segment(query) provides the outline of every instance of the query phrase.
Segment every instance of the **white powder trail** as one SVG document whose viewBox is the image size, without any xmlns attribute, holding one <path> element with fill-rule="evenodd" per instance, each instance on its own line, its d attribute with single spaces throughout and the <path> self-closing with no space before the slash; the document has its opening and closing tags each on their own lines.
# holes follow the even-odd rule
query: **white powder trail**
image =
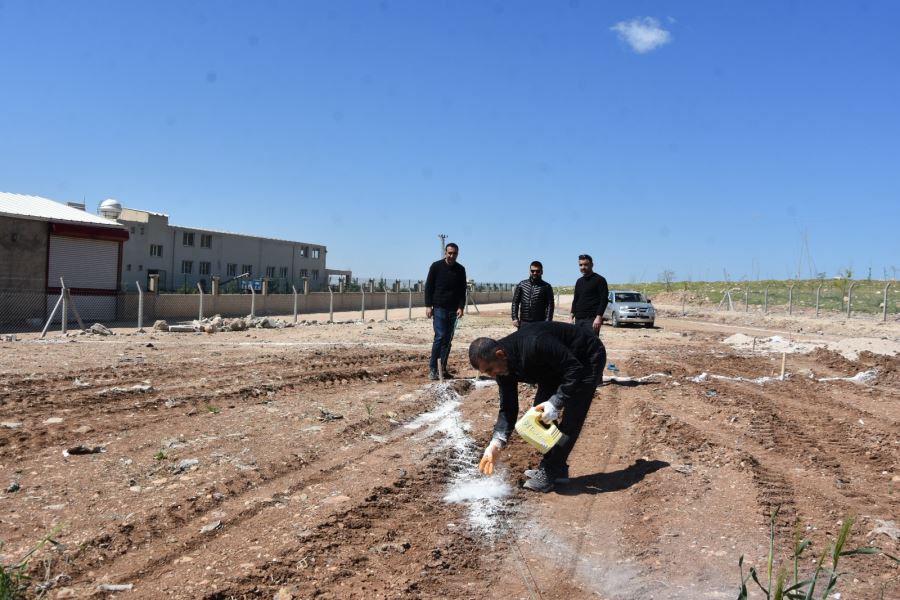
<svg viewBox="0 0 900 600">
<path fill-rule="evenodd" d="M 444 502 L 464 504 L 468 510 L 468 520 L 472 527 L 484 534 L 497 533 L 505 507 L 503 501 L 513 490 L 498 472 L 489 477 L 482 475 L 478 469 L 479 454 L 474 442 L 469 435 L 470 424 L 464 421 L 459 410 L 461 399 L 457 392 L 448 384 L 435 384 L 434 389 L 439 402 L 436 408 L 420 415 L 405 426 L 410 429 L 424 429 L 417 437 L 424 439 L 440 436 L 434 448 L 435 452 L 448 451 L 450 455 L 449 464 L 452 474 Z"/>
</svg>

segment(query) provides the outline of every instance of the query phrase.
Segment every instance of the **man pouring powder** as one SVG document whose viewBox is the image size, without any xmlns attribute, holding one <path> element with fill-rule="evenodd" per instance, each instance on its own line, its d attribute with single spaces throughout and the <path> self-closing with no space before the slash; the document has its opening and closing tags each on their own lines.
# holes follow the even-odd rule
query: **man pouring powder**
<svg viewBox="0 0 900 600">
<path fill-rule="evenodd" d="M 568 458 L 578 438 L 597 388 L 601 381 L 606 358 L 606 349 L 594 333 L 587 329 L 560 322 L 542 322 L 533 324 L 499 340 L 478 337 L 469 347 L 469 359 L 473 367 L 498 381 L 500 407 L 491 442 L 485 450 L 479 466 L 483 473 L 491 475 L 501 449 L 507 444 L 518 415 L 518 383 L 538 384 L 533 406 L 542 412 L 542 422 L 549 424 L 561 418 L 557 426 L 569 439 L 560 442 L 545 454 L 538 468 L 526 470 L 525 489 L 543 492 L 553 491 L 556 483 L 568 482 Z"/>
</svg>

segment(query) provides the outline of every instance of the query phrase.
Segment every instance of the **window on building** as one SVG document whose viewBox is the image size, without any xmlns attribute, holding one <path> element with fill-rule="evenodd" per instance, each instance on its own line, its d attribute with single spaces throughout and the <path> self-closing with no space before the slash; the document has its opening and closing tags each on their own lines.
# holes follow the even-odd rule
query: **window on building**
<svg viewBox="0 0 900 600">
<path fill-rule="evenodd" d="M 140 235 L 144 235 L 145 233 L 145 228 L 146 227 L 142 226 L 140 228 Z"/>
<path fill-rule="evenodd" d="M 318 280 L 319 278 L 319 270 L 313 270 L 312 273 L 312 279 L 314 280 Z"/>
<path fill-rule="evenodd" d="M 237 264 L 233 263 L 228 263 L 227 266 L 227 276 L 233 277 L 237 275 Z"/>
<path fill-rule="evenodd" d="M 163 257 L 163 245 L 150 244 L 150 256 Z"/>
<path fill-rule="evenodd" d="M 300 277 L 305 278 L 309 276 L 309 273 L 307 269 L 301 269 L 300 272 Z"/>
<path fill-rule="evenodd" d="M 207 248 L 211 248 L 212 244 L 212 234 L 200 234 L 200 247 Z"/>
<path fill-rule="evenodd" d="M 194 232 L 183 232 L 183 246 L 194 246 Z"/>
<path fill-rule="evenodd" d="M 181 264 L 181 274 L 191 274 L 193 269 L 193 261 L 183 260 Z"/>
<path fill-rule="evenodd" d="M 288 276 L 288 268 L 286 267 L 281 267 L 279 271 L 279 277 L 282 278 L 287 278 Z"/>
<path fill-rule="evenodd" d="M 266 269 L 266 277 L 273 278 L 274 278 L 276 269 L 274 266 L 268 266 Z"/>
<path fill-rule="evenodd" d="M 320 257 L 320 249 L 318 248 L 313 248 L 312 251 L 312 258 L 315 259 L 319 259 Z"/>
<path fill-rule="evenodd" d="M 309 256 L 309 247 L 307 246 L 301 246 L 300 249 L 299 253 L 300 257 L 305 258 Z"/>
<path fill-rule="evenodd" d="M 252 276 L 253 272 L 251 264 L 243 264 L 242 267 L 241 274 L 246 273 L 250 276 Z"/>
<path fill-rule="evenodd" d="M 140 264 L 138 266 L 138 271 L 143 271 L 143 266 L 144 265 Z"/>
<path fill-rule="evenodd" d="M 199 264 L 199 275 L 209 275 L 211 271 L 211 263 L 202 261 Z"/>
<path fill-rule="evenodd" d="M 130 271 L 132 270 L 132 266 L 131 264 L 127 264 L 126 267 L 126 271 Z"/>
<path fill-rule="evenodd" d="M 130 228 L 130 232 L 133 234 L 134 234 L 136 230 L 135 226 L 131 226 Z"/>
</svg>

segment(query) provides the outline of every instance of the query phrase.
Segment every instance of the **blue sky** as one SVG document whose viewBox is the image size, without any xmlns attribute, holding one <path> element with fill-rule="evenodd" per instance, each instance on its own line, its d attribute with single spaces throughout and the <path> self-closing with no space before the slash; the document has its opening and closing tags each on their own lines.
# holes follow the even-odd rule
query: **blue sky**
<svg viewBox="0 0 900 600">
<path fill-rule="evenodd" d="M 571 284 L 577 277 L 577 254 L 588 253 L 611 282 L 653 281 L 666 269 L 679 280 L 782 278 L 843 271 L 880 278 L 900 264 L 900 35 L 900 3 L 888 0 L 864 3 L 772 1 L 734 2 L 463 1 L 105 2 L 0 1 L 0 190 L 96 204 L 112 196 L 127 206 L 168 213 L 172 223 L 322 243 L 328 246 L 328 266 L 371 277 L 424 278 L 429 262 L 438 258 L 440 232 L 459 244 L 469 276 L 481 281 L 518 281 L 532 259 L 542 260 L 550 283 Z"/>
</svg>

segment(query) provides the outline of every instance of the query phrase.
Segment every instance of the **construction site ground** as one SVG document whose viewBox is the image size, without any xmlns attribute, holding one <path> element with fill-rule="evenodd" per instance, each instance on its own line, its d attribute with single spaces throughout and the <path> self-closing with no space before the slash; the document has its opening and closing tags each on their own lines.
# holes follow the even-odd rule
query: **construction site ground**
<svg viewBox="0 0 900 600">
<path fill-rule="evenodd" d="M 699 311 L 672 298 L 654 299 L 661 311 L 654 329 L 602 327 L 602 338 L 619 378 L 600 387 L 570 463 L 572 481 L 545 495 L 522 490 L 523 470 L 536 465 L 540 455 L 516 437 L 489 481 L 476 470 L 497 413 L 497 387 L 478 380 L 466 357 L 468 342 L 479 336 L 500 337 L 512 332 L 507 305 L 482 306 L 461 320 L 449 365 L 458 378 L 445 384 L 429 382 L 427 364 L 433 332 L 422 310 L 366 315 L 379 321 L 326 324 L 327 315 L 300 315 L 314 324 L 208 335 L 115 330 L 115 336 L 19 335 L 17 341 L 0 342 L 0 552 L 4 566 L 17 562 L 45 537 L 53 538 L 30 557 L 28 597 L 227 598 L 385 598 L 674 599 L 735 598 L 740 587 L 739 557 L 765 575 L 771 513 L 776 509 L 776 568 L 789 558 L 795 532 L 814 541 L 800 563 L 801 576 L 810 573 L 848 515 L 857 517 L 847 548 L 874 545 L 900 556 L 900 321 L 876 318 Z M 900 598 L 900 569 L 883 555 L 841 559 L 840 599 Z M 521 410 L 526 409 L 534 390 L 521 386 Z"/>
</svg>

